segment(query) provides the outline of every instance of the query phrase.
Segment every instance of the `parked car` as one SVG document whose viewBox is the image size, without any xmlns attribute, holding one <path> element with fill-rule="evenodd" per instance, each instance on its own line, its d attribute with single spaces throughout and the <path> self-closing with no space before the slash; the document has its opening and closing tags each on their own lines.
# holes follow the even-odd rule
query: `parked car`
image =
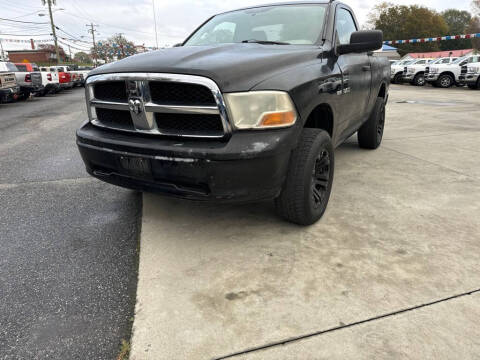
<svg viewBox="0 0 480 360">
<path fill-rule="evenodd" d="M 84 86 L 85 84 L 85 80 L 87 77 L 89 73 L 92 69 L 92 67 L 79 66 L 76 71 L 80 74 L 81 81 L 81 85 Z"/>
<path fill-rule="evenodd" d="M 27 99 L 31 93 L 42 90 L 41 76 L 40 72 L 35 70 L 34 71 L 25 71 L 18 69 L 16 65 L 10 62 L 5 62 L 1 61 L 0 64 L 0 71 L 4 71 L 13 72 L 15 75 L 17 84 L 20 88 L 20 94 L 19 98 Z M 29 69 L 33 70 L 33 66 Z"/>
<path fill-rule="evenodd" d="M 381 143 L 385 119 L 385 107 L 388 97 L 390 64 L 386 58 L 370 55 L 382 46 L 382 33 L 378 31 L 357 31 L 360 27 L 350 7 L 337 1 L 326 2 L 302 3 L 295 2 L 253 7 L 224 13 L 212 17 L 195 31 L 181 46 L 137 55 L 97 68 L 89 74 L 86 84 L 86 98 L 89 120 L 77 132 L 77 143 L 88 172 L 101 180 L 125 187 L 162 193 L 189 199 L 230 202 L 275 199 L 277 212 L 287 220 L 299 224 L 312 224 L 322 216 L 328 203 L 334 172 L 334 148 L 358 131 L 359 147 L 375 150 Z"/>
<path fill-rule="evenodd" d="M 480 89 L 480 55 L 477 55 L 470 57 L 466 65 L 463 65 L 461 70 L 460 81 L 464 82 L 470 89 Z"/>
<path fill-rule="evenodd" d="M 402 82 L 404 67 L 409 64 L 415 61 L 413 60 L 410 59 L 406 60 L 401 60 L 391 65 L 391 76 L 390 74 L 391 83 L 397 84 L 402 83 Z"/>
<path fill-rule="evenodd" d="M 0 103 L 13 101 L 17 99 L 20 93 L 20 89 L 16 82 L 16 78 L 14 72 L 5 71 L 5 70 L 0 67 Z M 5 63 L 7 64 L 6 68 L 8 69 L 10 63 Z M 11 68 L 12 71 L 15 69 Z"/>
<path fill-rule="evenodd" d="M 430 72 L 430 67 L 436 64 L 450 64 L 457 60 L 459 58 L 457 57 L 442 57 L 444 58 L 439 58 L 434 61 L 428 65 L 427 66 L 425 70 L 424 76 L 425 80 L 427 79 Z"/>
<path fill-rule="evenodd" d="M 42 77 L 42 82 L 44 85 L 44 91 L 41 92 L 36 95 L 40 96 L 44 96 L 49 93 L 56 93 L 61 90 L 58 76 L 58 72 L 55 71 L 55 68 L 53 68 L 53 72 L 50 67 L 43 66 L 39 67 Z"/>
<path fill-rule="evenodd" d="M 404 82 L 408 82 L 416 86 L 425 86 L 425 79 L 424 75 L 427 65 L 433 62 L 433 59 L 428 59 L 422 58 L 424 59 L 418 59 L 406 65 L 403 72 L 402 79 Z"/>
<path fill-rule="evenodd" d="M 71 75 L 69 71 L 67 66 L 52 66 L 54 67 L 50 67 L 57 70 L 60 86 L 63 89 L 69 89 L 73 88 L 74 84 L 72 80 Z"/>
<path fill-rule="evenodd" d="M 460 78 L 461 74 L 462 66 L 467 65 L 468 61 L 473 62 L 475 55 L 471 55 L 473 56 L 461 57 L 454 61 L 449 64 L 439 64 L 431 65 L 429 71 L 426 81 L 436 87 L 448 88 L 456 84 L 459 85 L 464 85 Z"/>
</svg>

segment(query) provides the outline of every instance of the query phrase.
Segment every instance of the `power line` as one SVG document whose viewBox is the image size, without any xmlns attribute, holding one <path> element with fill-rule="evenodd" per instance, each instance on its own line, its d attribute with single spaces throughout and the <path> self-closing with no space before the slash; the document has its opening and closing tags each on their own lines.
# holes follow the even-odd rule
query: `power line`
<svg viewBox="0 0 480 360">
<path fill-rule="evenodd" d="M 13 36 L 40 36 L 51 35 L 49 36 L 53 35 L 51 33 L 39 34 L 18 34 L 4 33 L 0 33 L 0 37 L 4 35 Z"/>
<path fill-rule="evenodd" d="M 0 20 L 14 22 L 18 23 L 35 24 L 50 24 L 47 22 L 38 22 L 22 21 L 16 20 L 4 18 L 0 18 Z"/>
</svg>

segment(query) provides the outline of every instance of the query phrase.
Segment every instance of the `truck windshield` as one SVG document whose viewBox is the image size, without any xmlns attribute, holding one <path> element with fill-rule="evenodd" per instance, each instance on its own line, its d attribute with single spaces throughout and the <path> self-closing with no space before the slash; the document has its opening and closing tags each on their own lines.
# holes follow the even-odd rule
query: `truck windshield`
<svg viewBox="0 0 480 360">
<path fill-rule="evenodd" d="M 323 28 L 326 6 L 322 4 L 301 4 L 299 5 L 286 5 L 268 6 L 229 12 L 215 16 L 202 26 L 185 42 L 184 46 L 212 45 L 216 44 L 250 42 L 258 42 L 264 44 L 273 44 L 277 43 L 288 44 L 298 44 L 311 45 L 316 43 L 320 36 Z"/>
<path fill-rule="evenodd" d="M 453 64 L 457 64 L 462 62 L 467 58 L 465 57 L 461 57 L 456 60 L 451 63 Z"/>
</svg>

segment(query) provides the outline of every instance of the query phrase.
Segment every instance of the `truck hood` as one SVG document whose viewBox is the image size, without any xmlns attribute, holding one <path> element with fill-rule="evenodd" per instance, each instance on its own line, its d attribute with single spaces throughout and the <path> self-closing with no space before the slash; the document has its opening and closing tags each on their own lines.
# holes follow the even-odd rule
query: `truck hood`
<svg viewBox="0 0 480 360">
<path fill-rule="evenodd" d="M 296 66 L 304 66 L 311 62 L 318 62 L 322 49 L 317 46 L 295 45 L 264 45 L 252 43 L 248 44 L 227 44 L 211 46 L 192 46 L 171 48 L 135 55 L 116 62 L 101 66 L 90 72 L 88 76 L 110 73 L 141 72 L 169 73 L 195 75 L 207 77 L 215 81 L 223 92 L 246 91 L 251 89 L 257 84 L 280 73 L 287 71 Z"/>
</svg>

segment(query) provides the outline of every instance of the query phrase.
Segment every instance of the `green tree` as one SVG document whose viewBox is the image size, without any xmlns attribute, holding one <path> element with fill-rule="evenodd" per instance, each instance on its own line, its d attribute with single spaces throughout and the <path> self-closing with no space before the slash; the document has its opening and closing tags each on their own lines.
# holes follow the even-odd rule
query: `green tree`
<svg viewBox="0 0 480 360">
<path fill-rule="evenodd" d="M 74 60 L 79 63 L 82 64 L 91 64 L 93 63 L 92 59 L 89 54 L 88 54 L 84 52 L 77 52 L 74 56 Z"/>
<path fill-rule="evenodd" d="M 473 17 L 471 20 L 469 25 L 466 30 L 467 33 L 480 33 L 480 18 L 478 17 Z M 480 38 L 475 38 L 471 40 L 473 48 L 477 50 L 480 50 Z"/>
<path fill-rule="evenodd" d="M 472 17 L 470 13 L 466 11 L 462 11 L 454 9 L 449 9 L 443 12 L 442 11 L 442 16 L 447 24 L 449 28 L 449 35 L 465 34 L 468 27 L 469 27 Z M 472 47 L 472 40 L 455 40 L 453 41 L 444 41 L 440 43 L 440 48 L 443 50 L 448 50 L 467 49 Z"/>
<path fill-rule="evenodd" d="M 368 27 L 383 30 L 385 40 L 400 40 L 429 37 L 436 37 L 448 35 L 449 28 L 443 17 L 437 12 L 422 6 L 416 5 L 407 6 L 403 5 L 395 5 L 391 3 L 383 2 L 375 6 L 369 16 Z M 428 43 L 422 43 L 393 45 L 398 48 L 401 55 L 411 52 L 417 52 L 440 51 L 440 46 L 438 42 L 432 42 Z"/>
<path fill-rule="evenodd" d="M 96 44 L 95 49 L 92 48 L 91 51 L 92 55 L 95 54 L 98 59 L 102 59 L 106 61 L 106 62 L 114 60 L 114 58 L 118 59 L 122 59 L 128 56 L 135 54 L 136 50 L 133 42 L 128 40 L 121 34 L 116 34 L 105 41 L 98 41 Z"/>
</svg>

